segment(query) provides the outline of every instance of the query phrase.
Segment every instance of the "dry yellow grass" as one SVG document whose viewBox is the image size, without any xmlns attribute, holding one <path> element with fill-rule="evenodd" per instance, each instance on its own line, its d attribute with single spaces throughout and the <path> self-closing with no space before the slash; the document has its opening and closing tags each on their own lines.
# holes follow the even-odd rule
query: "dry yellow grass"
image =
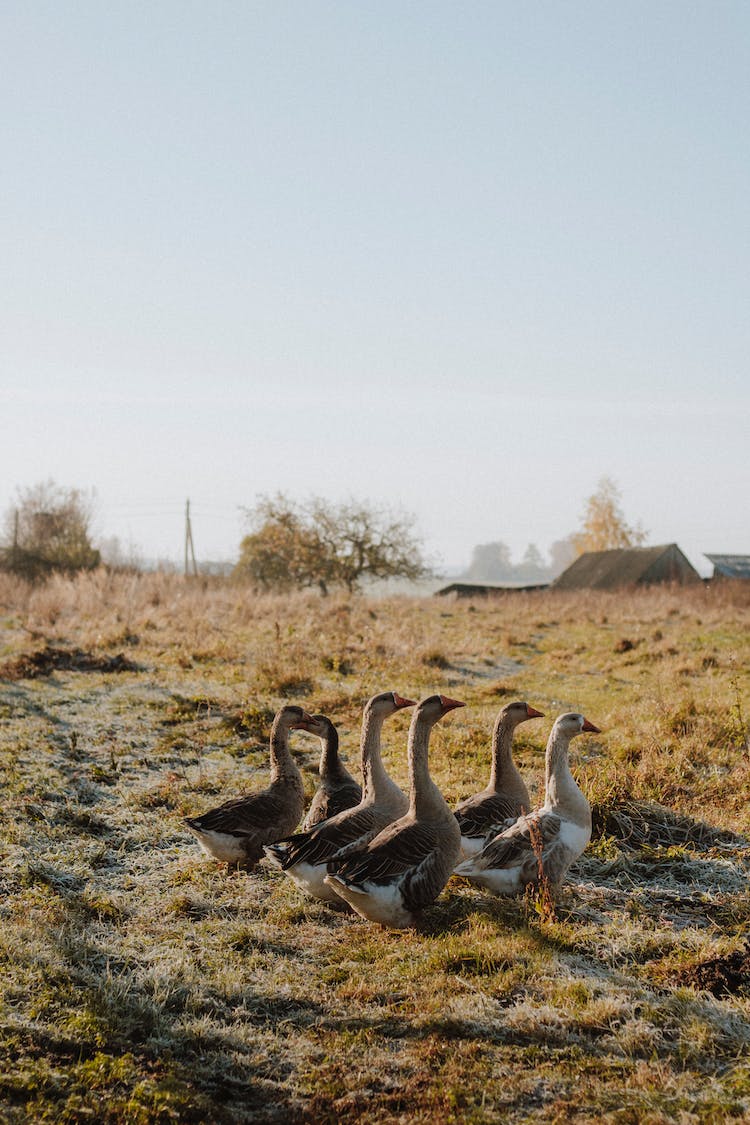
<svg viewBox="0 0 750 1125">
<path fill-rule="evenodd" d="M 748 862 L 750 591 L 739 583 L 615 594 L 513 594 L 492 601 L 392 598 L 259 597 L 230 583 L 102 572 L 33 589 L 0 577 L 0 683 L 1 1015 L 0 1118 L 9 1121 L 245 1122 L 744 1121 L 750 1116 L 750 984 Z M 392 688 L 414 698 L 440 690 L 467 702 L 432 738 L 432 772 L 451 803 L 486 783 L 491 720 L 509 698 L 525 698 L 548 715 L 519 734 L 517 761 L 539 795 L 545 738 L 554 715 L 569 708 L 584 711 L 604 732 L 575 746 L 574 771 L 595 807 L 596 835 L 552 911 L 532 899 L 501 902 L 454 880 L 416 932 L 394 935 L 305 899 L 279 872 L 263 865 L 251 876 L 230 875 L 203 859 L 180 819 L 267 780 L 267 725 L 276 707 L 291 699 L 332 715 L 354 772 L 361 706 L 370 693 Z M 49 646 L 109 660 L 121 652 L 136 668 L 117 672 L 57 669 L 30 679 L 18 662 Z M 406 715 L 388 721 L 385 759 L 395 777 L 404 783 Z M 312 794 L 318 744 L 300 734 L 293 742 Z"/>
</svg>

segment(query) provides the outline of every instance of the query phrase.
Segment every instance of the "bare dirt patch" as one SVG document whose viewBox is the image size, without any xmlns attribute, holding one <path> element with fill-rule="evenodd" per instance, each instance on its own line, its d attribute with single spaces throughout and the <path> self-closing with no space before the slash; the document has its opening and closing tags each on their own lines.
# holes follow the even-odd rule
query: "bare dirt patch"
<svg viewBox="0 0 750 1125">
<path fill-rule="evenodd" d="M 138 671 L 140 667 L 121 653 L 111 656 L 102 656 L 78 648 L 68 649 L 47 645 L 42 649 L 28 653 L 0 665 L 0 679 L 14 681 L 24 679 L 33 679 L 50 675 L 57 670 L 85 672 L 121 672 Z"/>
<path fill-rule="evenodd" d="M 672 974 L 670 980 L 673 984 L 687 986 L 710 992 L 717 997 L 739 995 L 750 996 L 750 946 L 725 955 L 704 960 L 692 965 L 687 965 Z"/>
</svg>

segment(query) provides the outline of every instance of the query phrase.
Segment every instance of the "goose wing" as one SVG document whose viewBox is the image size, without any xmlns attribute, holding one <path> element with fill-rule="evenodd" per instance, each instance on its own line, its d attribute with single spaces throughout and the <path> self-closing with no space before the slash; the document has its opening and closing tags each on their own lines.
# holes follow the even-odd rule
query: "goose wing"
<svg viewBox="0 0 750 1125">
<path fill-rule="evenodd" d="M 338 787 L 326 794 L 326 798 L 322 803 L 326 816 L 320 819 L 328 819 L 360 803 L 362 795 L 361 787 L 352 779 L 350 783 Z"/>
<path fill-rule="evenodd" d="M 538 863 L 540 856 L 546 865 L 548 850 L 559 839 L 561 820 L 559 814 L 549 811 L 544 813 L 521 817 L 512 825 L 488 842 L 476 860 L 477 864 L 484 868 L 504 868 L 516 866 L 532 870 Z"/>
<path fill-rule="evenodd" d="M 462 835 L 468 837 L 480 837 L 485 835 L 491 826 L 500 824 L 512 817 L 514 821 L 518 814 L 518 807 L 508 798 L 494 794 L 484 796 L 478 795 L 465 801 L 455 810 L 454 815 L 459 825 Z"/>
<path fill-rule="evenodd" d="M 316 825 L 312 830 L 293 835 L 275 845 L 274 852 L 284 871 L 300 862 L 315 865 L 327 863 L 340 848 L 361 842 L 365 843 L 380 831 L 382 823 L 373 812 L 372 806 L 363 808 L 349 809 Z"/>
<path fill-rule="evenodd" d="M 406 873 L 401 890 L 405 907 L 411 911 L 416 912 L 431 904 L 438 896 L 450 878 L 457 851 L 452 852 L 449 857 L 440 849 L 434 849 L 411 871 Z"/>
<path fill-rule="evenodd" d="M 414 823 L 402 826 L 395 824 L 388 827 L 369 843 L 366 847 L 334 856 L 328 867 L 330 873 L 334 873 L 349 883 L 360 885 L 366 882 L 386 884 L 400 878 L 417 867 L 437 850 L 441 838 L 436 826 L 428 823 Z"/>
<path fill-rule="evenodd" d="M 342 812 L 358 805 L 361 801 L 361 786 L 351 777 L 348 782 L 335 786 L 321 786 L 315 794 L 307 813 L 303 826 L 303 831 L 308 832 L 324 821 Z"/>
<path fill-rule="evenodd" d="M 289 814 L 289 793 L 272 787 L 260 792 L 242 797 L 232 799 L 198 817 L 185 819 L 187 826 L 199 832 L 217 832 L 244 837 L 253 835 L 287 819 Z"/>
</svg>

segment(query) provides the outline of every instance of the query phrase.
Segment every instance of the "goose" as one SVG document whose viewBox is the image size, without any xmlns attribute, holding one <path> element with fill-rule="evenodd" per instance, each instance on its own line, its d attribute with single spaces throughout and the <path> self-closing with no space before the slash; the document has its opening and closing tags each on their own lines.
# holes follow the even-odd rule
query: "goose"
<svg viewBox="0 0 750 1125">
<path fill-rule="evenodd" d="M 433 695 L 421 701 L 412 718 L 409 735 L 410 804 L 406 814 L 387 827 L 365 846 L 345 849 L 330 861 L 325 882 L 359 914 L 386 927 L 401 928 L 415 925 L 421 910 L 435 900 L 449 879 L 460 853 L 460 829 L 455 818 L 429 774 L 428 747 L 432 727 L 448 712 L 465 704 L 442 695 Z"/>
<path fill-rule="evenodd" d="M 361 787 L 351 775 L 341 761 L 338 754 L 339 739 L 337 729 L 328 717 L 321 715 L 313 715 L 309 732 L 317 735 L 321 743 L 321 753 L 319 767 L 320 784 L 314 796 L 303 823 L 303 831 L 307 831 L 322 821 L 358 804 L 362 795 Z"/>
<path fill-rule="evenodd" d="M 569 744 L 572 738 L 583 732 L 600 733 L 600 729 L 581 714 L 571 712 L 559 716 L 554 723 L 547 744 L 545 762 L 546 785 L 544 805 L 532 814 L 521 816 L 511 825 L 490 839 L 479 854 L 458 864 L 455 873 L 497 894 L 515 894 L 531 883 L 538 883 L 542 876 L 553 886 L 559 886 L 568 868 L 583 852 L 589 841 L 591 833 L 591 815 L 589 803 L 575 782 L 569 767 Z"/>
<path fill-rule="evenodd" d="M 513 820 L 531 809 L 531 803 L 527 787 L 514 762 L 512 754 L 512 741 L 516 727 L 532 718 L 543 717 L 543 713 L 535 709 L 525 702 L 519 701 L 506 705 L 498 714 L 493 728 L 491 773 L 488 784 L 484 790 L 460 802 L 454 812 L 460 828 L 462 856 L 466 858 L 478 854 L 491 827 L 509 819 Z"/>
<path fill-rule="evenodd" d="M 342 901 L 335 891 L 324 883 L 327 862 L 345 845 L 364 845 L 388 824 L 402 815 L 408 807 L 408 798 L 388 775 L 381 760 L 380 737 L 384 720 L 403 708 L 415 706 L 415 701 L 404 698 L 396 692 L 390 691 L 373 696 L 364 707 L 361 734 L 361 765 L 363 780 L 363 793 L 360 803 L 322 822 L 309 831 L 300 833 L 268 845 L 265 850 L 266 856 L 286 873 L 309 896 L 342 906 Z"/>
<path fill-rule="evenodd" d="M 291 730 L 310 730 L 313 718 L 298 705 L 286 705 L 275 714 L 270 736 L 270 784 L 266 789 L 230 800 L 202 815 L 184 820 L 185 825 L 196 837 L 202 849 L 214 859 L 251 870 L 263 855 L 263 845 L 274 842 L 292 831 L 299 822 L 304 806 L 304 787 L 300 772 L 289 750 L 288 737 Z"/>
</svg>

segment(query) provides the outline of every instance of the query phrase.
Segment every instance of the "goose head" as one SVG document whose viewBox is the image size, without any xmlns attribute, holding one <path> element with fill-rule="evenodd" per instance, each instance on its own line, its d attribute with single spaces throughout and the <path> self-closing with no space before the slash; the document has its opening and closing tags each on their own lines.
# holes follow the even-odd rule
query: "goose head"
<svg viewBox="0 0 750 1125">
<path fill-rule="evenodd" d="M 427 697 L 420 701 L 414 714 L 412 724 L 418 722 L 431 726 L 452 710 L 466 705 L 462 702 L 440 694 Z"/>
<path fill-rule="evenodd" d="M 530 719 L 540 717 L 544 717 L 544 713 L 534 708 L 525 701 L 517 701 L 507 705 L 502 709 L 500 717 L 510 722 L 514 727 Z"/>
<path fill-rule="evenodd" d="M 403 697 L 398 693 L 394 691 L 387 691 L 376 695 L 370 698 L 365 706 L 365 711 L 384 717 L 387 717 L 404 708 L 416 705 L 415 701 Z"/>
<path fill-rule="evenodd" d="M 588 720 L 583 714 L 571 712 L 563 714 L 556 719 L 553 729 L 554 732 L 559 733 L 570 738 L 574 737 L 584 732 L 601 733 L 600 729 Z"/>
<path fill-rule="evenodd" d="M 283 729 L 287 731 L 301 729 L 309 731 L 313 722 L 313 717 L 301 707 L 297 705 L 286 705 L 277 712 L 274 722 L 275 729 Z"/>
<path fill-rule="evenodd" d="M 326 741 L 336 734 L 336 730 L 331 720 L 326 716 L 322 714 L 315 714 L 310 717 L 310 724 L 303 728 L 323 741 Z"/>
</svg>

